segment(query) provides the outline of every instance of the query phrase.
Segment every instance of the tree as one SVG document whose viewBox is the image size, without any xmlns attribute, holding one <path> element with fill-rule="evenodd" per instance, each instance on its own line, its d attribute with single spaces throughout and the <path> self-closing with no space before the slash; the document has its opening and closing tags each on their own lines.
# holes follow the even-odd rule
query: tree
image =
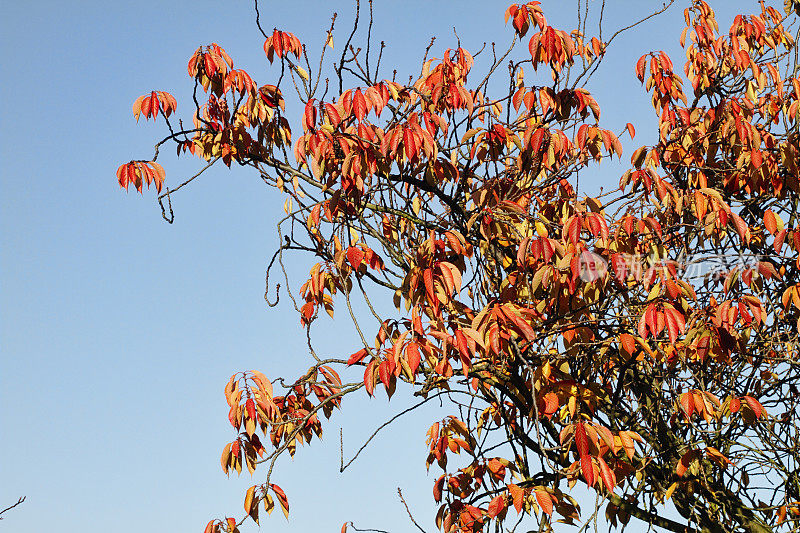
<svg viewBox="0 0 800 533">
<path fill-rule="evenodd" d="M 800 200 L 798 112 L 797 5 L 787 1 L 783 11 L 754 1 L 755 14 L 736 16 L 729 31 L 720 31 L 712 8 L 703 0 L 688 2 L 680 42 L 688 57 L 682 75 L 665 52 L 646 52 L 631 70 L 651 95 L 658 126 L 658 142 L 634 150 L 620 182 L 593 196 L 578 192 L 578 171 L 622 156 L 621 136 L 635 137 L 632 123 L 615 133 L 600 121 L 600 106 L 586 87 L 618 35 L 592 36 L 585 20 L 572 32 L 551 27 L 538 1 L 512 5 L 504 12 L 512 42 L 508 50 L 450 48 L 429 59 L 434 42 L 426 49 L 420 76 L 404 81 L 382 77 L 382 45 L 371 41 L 372 9 L 363 47 L 352 44 L 363 29 L 360 3 L 328 79 L 323 69 L 333 44 L 335 14 L 317 64 L 294 33 L 264 30 L 264 50 L 273 68 L 260 86 L 216 44 L 196 49 L 187 66 L 195 88 L 193 127 L 172 124 L 178 102 L 168 93 L 156 90 L 135 100 L 135 118 L 163 118 L 169 129 L 152 158 L 122 164 L 116 174 L 122 188 L 156 185 L 164 219 L 174 221 L 171 196 L 215 163 L 250 167 L 268 185 L 286 194 L 281 244 L 268 266 L 271 271 L 290 250 L 316 259 L 298 293 L 286 292 L 309 334 L 322 312 L 349 316 L 360 335 L 352 356 L 322 360 L 308 343 L 313 363 L 299 378 L 272 380 L 257 370 L 234 373 L 224 390 L 236 438 L 223 449 L 222 470 L 266 470 L 266 478 L 246 491 L 244 518 L 212 519 L 205 532 L 236 531 L 248 515 L 258 522 L 260 506 L 290 512 L 286 493 L 271 479 L 275 458 L 322 434 L 325 419 L 351 394 L 393 394 L 398 385 L 412 388 L 423 403 L 435 398 L 450 402 L 454 413 L 429 427 L 427 464 L 443 470 L 433 489 L 442 531 L 486 531 L 526 520 L 548 531 L 557 518 L 570 524 L 588 516 L 569 492 L 577 483 L 597 493 L 598 508 L 612 525 L 627 524 L 631 517 L 670 531 L 780 531 L 800 528 L 800 412 L 798 408 L 798 329 L 800 325 Z M 155 159 L 167 142 L 208 162 L 199 173 L 173 189 L 164 188 L 165 172 Z M 304 109 L 293 129 L 285 113 L 288 92 Z M 367 306 L 366 318 L 353 311 L 356 300 Z M 678 512 L 671 518 L 662 511 L 669 501 Z M 397 312 L 380 312 L 391 299 Z"/>
</svg>

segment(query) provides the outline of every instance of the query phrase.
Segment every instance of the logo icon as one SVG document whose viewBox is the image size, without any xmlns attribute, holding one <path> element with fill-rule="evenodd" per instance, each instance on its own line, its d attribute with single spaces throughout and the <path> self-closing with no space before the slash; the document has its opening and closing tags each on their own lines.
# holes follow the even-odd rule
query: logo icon
<svg viewBox="0 0 800 533">
<path fill-rule="evenodd" d="M 605 277 L 608 271 L 608 264 L 601 256 L 585 249 L 579 256 L 580 273 L 579 276 L 582 281 L 589 283 L 591 283 Z"/>
</svg>

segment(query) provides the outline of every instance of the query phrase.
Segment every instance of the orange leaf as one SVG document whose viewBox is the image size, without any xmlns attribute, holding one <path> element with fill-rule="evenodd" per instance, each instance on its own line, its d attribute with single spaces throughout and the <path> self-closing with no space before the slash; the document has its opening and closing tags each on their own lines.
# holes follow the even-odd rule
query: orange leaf
<svg viewBox="0 0 800 533">
<path fill-rule="evenodd" d="M 620 431 L 619 436 L 623 447 L 630 461 L 632 459 L 635 453 L 635 449 L 633 441 L 628 431 Z"/>
<path fill-rule="evenodd" d="M 487 511 L 488 515 L 493 518 L 499 515 L 505 510 L 506 506 L 505 497 L 501 495 L 498 495 L 492 500 L 488 506 Z"/>
<path fill-rule="evenodd" d="M 685 392 L 680 397 L 680 404 L 683 411 L 688 421 L 694 411 L 695 405 L 693 396 L 691 392 Z"/>
<path fill-rule="evenodd" d="M 546 490 L 540 489 L 536 489 L 535 493 L 537 501 L 544 512 L 549 515 L 552 515 L 553 511 L 553 502 L 550 494 Z"/>
<path fill-rule="evenodd" d="M 620 344 L 625 351 L 629 356 L 633 354 L 635 349 L 635 345 L 636 345 L 634 337 L 631 335 L 626 333 L 622 333 L 619 338 L 620 340 Z"/>
<path fill-rule="evenodd" d="M 522 512 L 524 496 L 525 490 L 512 483 L 508 485 L 508 491 L 512 498 L 513 504 L 515 509 L 518 513 Z"/>
<path fill-rule="evenodd" d="M 231 443 L 228 443 L 225 447 L 222 453 L 221 460 L 221 465 L 223 470 L 227 475 L 228 471 L 231 453 Z"/>
<path fill-rule="evenodd" d="M 764 214 L 764 223 L 765 227 L 769 232 L 770 234 L 774 235 L 777 230 L 777 220 L 774 212 L 767 210 Z"/>
<path fill-rule="evenodd" d="M 254 505 L 254 497 L 256 486 L 252 486 L 247 490 L 244 505 L 244 509 L 246 513 L 250 513 Z M 257 501 L 256 504 L 257 506 Z"/>
</svg>

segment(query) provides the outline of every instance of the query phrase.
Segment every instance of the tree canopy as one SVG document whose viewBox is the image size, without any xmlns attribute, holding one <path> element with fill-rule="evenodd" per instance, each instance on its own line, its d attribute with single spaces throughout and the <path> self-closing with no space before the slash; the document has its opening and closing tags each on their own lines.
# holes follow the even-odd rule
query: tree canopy
<svg viewBox="0 0 800 533">
<path fill-rule="evenodd" d="M 520 526 L 548 532 L 557 522 L 588 524 L 601 513 L 611 525 L 623 526 L 633 519 L 675 532 L 790 531 L 800 528 L 800 436 L 798 336 L 800 325 L 800 232 L 798 2 L 773 7 L 762 1 L 721 30 L 707 1 L 685 2 L 685 26 L 674 29 L 687 58 L 682 69 L 663 51 L 647 51 L 620 76 L 636 76 L 651 97 L 655 118 L 639 128 L 657 126 L 657 142 L 623 155 L 621 138 L 636 136 L 631 122 L 614 132 L 601 121 L 601 106 L 591 93 L 592 77 L 619 36 L 592 33 L 588 0 L 578 0 L 579 25 L 570 31 L 552 27 L 539 1 L 510 5 L 505 12 L 510 47 L 466 51 L 457 40 L 452 48 L 427 47 L 419 74 L 389 76 L 372 29 L 372 7 L 356 3 L 355 23 L 340 32 L 335 15 L 316 50 L 285 29 L 264 30 L 256 16 L 270 68 L 261 86 L 216 43 L 198 48 L 187 62 L 194 86 L 191 127 L 175 119 L 179 104 L 169 92 L 152 91 L 133 102 L 135 119 L 163 120 L 169 130 L 150 159 L 121 164 L 116 175 L 122 188 L 155 186 L 164 219 L 174 222 L 171 197 L 212 165 L 242 166 L 286 196 L 279 246 L 267 268 L 285 277 L 286 295 L 308 333 L 311 367 L 295 376 L 269 376 L 269 368 L 234 373 L 224 390 L 234 435 L 220 457 L 224 472 L 264 472 L 244 496 L 244 515 L 211 519 L 205 533 L 232 532 L 278 507 L 288 516 L 290 497 L 276 484 L 275 459 L 319 438 L 329 417 L 353 394 L 392 395 L 398 386 L 410 388 L 421 402 L 444 401 L 452 413 L 429 426 L 427 467 L 440 471 L 433 485 L 437 526 L 444 532 L 498 531 Z M 329 359 L 319 358 L 311 342 L 313 327 L 326 314 L 356 324 L 353 352 Z M 158 156 L 167 144 L 207 162 L 196 175 L 170 189 Z M 579 171 L 620 159 L 629 169 L 598 192 L 579 186 Z M 288 252 L 315 258 L 307 279 L 293 280 L 282 265 Z M 570 490 L 578 484 L 598 494 L 594 510 L 581 509 Z M 286 116 L 286 99 L 299 103 L 301 116 Z M 267 304 L 278 305 L 268 287 Z M 673 6 L 671 0 L 647 19 Z"/>
</svg>

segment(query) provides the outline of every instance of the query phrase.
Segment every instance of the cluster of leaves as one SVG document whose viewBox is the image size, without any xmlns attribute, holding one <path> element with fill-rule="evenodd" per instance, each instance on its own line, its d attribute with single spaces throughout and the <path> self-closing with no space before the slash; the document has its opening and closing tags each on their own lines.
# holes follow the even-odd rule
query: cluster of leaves
<svg viewBox="0 0 800 533">
<path fill-rule="evenodd" d="M 253 167 L 264 182 L 286 194 L 284 243 L 278 251 L 301 250 L 317 258 L 297 298 L 288 293 L 304 327 L 311 329 L 322 308 L 333 317 L 337 300 L 343 301 L 364 345 L 347 359 L 318 359 L 299 379 L 284 382 L 285 394 L 274 397 L 271 381 L 256 371 L 235 375 L 225 389 L 236 439 L 225 447 L 221 462 L 225 472 L 270 463 L 266 481 L 246 492 L 245 513 L 258 522 L 259 503 L 271 512 L 275 499 L 288 515 L 287 495 L 270 480 L 275 459 L 322 434 L 320 411 L 328 418 L 347 393 L 384 391 L 391 397 L 400 381 L 424 399 L 447 397 L 462 414 L 434 423 L 428 433 L 428 468 L 435 463 L 443 471 L 434 484 L 438 526 L 445 532 L 474 532 L 505 523 L 510 510 L 548 530 L 556 519 L 572 524 L 582 517 L 576 500 L 566 492 L 579 482 L 597 493 L 610 524 L 626 524 L 630 516 L 672 531 L 768 531 L 800 525 L 800 456 L 797 396 L 800 313 L 800 201 L 797 50 L 790 30 L 798 21 L 790 3 L 783 14 L 761 2 L 757 14 L 736 16 L 727 34 L 720 32 L 713 10 L 704 0 L 694 0 L 684 12 L 686 26 L 679 39 L 687 58 L 682 76 L 664 51 L 646 52 L 633 70 L 650 94 L 659 125 L 656 143 L 634 150 L 618 188 L 596 196 L 578 194 L 578 170 L 622 155 L 621 134 L 636 135 L 632 123 L 615 130 L 600 126 L 600 106 L 585 86 L 615 39 L 587 35 L 585 19 L 572 33 L 551 26 L 537 1 L 507 8 L 514 34 L 508 52 L 492 54 L 486 77 L 471 83 L 477 56 L 458 46 L 424 62 L 417 80 L 379 79 L 368 53 L 351 46 L 358 20 L 335 67 L 340 94 L 329 98 L 329 79 L 320 85 L 325 49 L 332 44 L 333 23 L 315 76 L 299 38 L 283 30 L 264 35 L 267 59 L 281 62 L 275 84 L 259 86 L 216 44 L 196 50 L 187 71 L 208 101 L 196 106 L 193 129 L 175 131 L 168 121 L 176 102 L 168 93 L 154 92 L 137 100 L 133 114 L 156 119 L 160 110 L 171 131 L 168 140 L 201 159 Z M 120 185 L 162 184 L 164 172 L 153 162 L 136 161 L 119 168 Z M 303 111 L 293 140 L 281 85 L 290 77 Z M 373 343 L 351 308 L 354 297 L 364 300 L 377 330 Z M 206 533 L 237 530 L 241 520 L 210 521 Z M 355 382 L 344 385 L 333 366 L 360 368 Z M 507 59 L 510 73 L 497 97 L 492 80 Z M 396 315 L 382 316 L 372 299 L 394 300 Z M 664 517 L 658 509 L 670 499 L 684 522 Z M 691 262 L 721 262 L 711 275 L 698 274 Z M 527 51 L 517 58 L 514 45 L 527 42 Z M 550 74 L 550 81 L 535 77 L 540 69 Z M 272 444 L 268 452 L 258 431 Z M 356 85 L 344 90 L 345 77 Z"/>
</svg>

